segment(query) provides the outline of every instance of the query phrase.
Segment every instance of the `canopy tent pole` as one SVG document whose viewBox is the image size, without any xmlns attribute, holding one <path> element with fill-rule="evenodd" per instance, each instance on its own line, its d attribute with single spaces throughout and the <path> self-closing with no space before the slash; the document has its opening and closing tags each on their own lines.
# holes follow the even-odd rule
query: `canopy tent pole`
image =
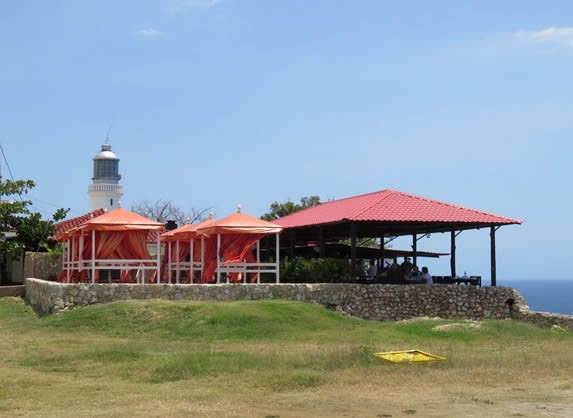
<svg viewBox="0 0 573 418">
<path fill-rule="evenodd" d="M 172 258 L 172 243 L 170 240 L 167 244 L 168 258 L 168 263 L 167 274 L 168 282 L 170 282 L 171 278 Z"/>
<path fill-rule="evenodd" d="M 176 263 L 176 284 L 179 284 L 180 280 L 180 262 L 181 264 L 180 255 L 180 240 L 177 240 L 176 243 L 176 252 L 177 256 Z"/>
<path fill-rule="evenodd" d="M 158 230 L 155 232 L 157 233 L 156 248 L 156 266 L 157 284 L 161 283 L 160 282 L 160 274 L 161 254 L 160 231 Z"/>
<path fill-rule="evenodd" d="M 70 254 L 70 241 L 68 238 L 68 240 L 66 243 L 66 254 L 62 253 L 63 257 L 67 258 L 68 261 L 66 267 L 67 273 L 67 283 L 70 283 L 70 261 L 71 263 Z"/>
<path fill-rule="evenodd" d="M 496 229 L 494 225 L 492 225 L 490 229 L 490 249 L 491 271 L 491 286 L 496 286 L 496 254 L 495 233 Z"/>
<path fill-rule="evenodd" d="M 451 230 L 451 243 L 450 258 L 451 275 L 455 280 L 456 274 L 456 250 L 455 239 L 456 237 L 455 230 Z"/>
<path fill-rule="evenodd" d="M 189 279 L 189 283 L 193 283 L 194 281 L 194 240 L 190 238 L 189 246 L 190 244 L 190 262 Z"/>
<path fill-rule="evenodd" d="M 78 240 L 78 246 L 79 244 L 78 251 L 78 271 L 83 269 L 84 265 L 83 256 L 84 240 L 84 232 L 82 231 Z"/>
<path fill-rule="evenodd" d="M 201 239 L 201 263 L 200 276 L 202 276 L 203 275 L 204 265 L 205 247 L 204 242 L 205 244 L 205 239 L 203 236 Z"/>
<path fill-rule="evenodd" d="M 66 272 L 66 280 L 68 284 L 69 282 L 69 273 L 67 267 L 69 263 L 67 263 L 68 257 L 68 250 L 67 252 L 68 241 L 62 243 L 62 257 L 61 255 L 62 262 L 62 267 Z"/>
<path fill-rule="evenodd" d="M 95 236 L 95 230 L 92 230 L 92 258 L 91 272 L 92 274 L 92 284 L 95 283 L 95 259 L 96 255 L 95 248 L 95 241 L 96 243 Z"/>
<path fill-rule="evenodd" d="M 75 244 L 73 238 L 71 243 L 72 249 L 72 257 L 70 260 L 71 263 L 73 263 L 74 261 L 75 253 L 74 255 L 75 248 Z M 73 266 L 74 265 L 70 264 L 69 266 L 73 272 Z M 80 259 L 78 259 L 78 270 L 79 270 L 80 263 L 79 265 Z M 79 251 L 79 256 L 81 256 L 81 250 L 77 250 Z M 71 273 L 70 275 L 70 280 L 71 278 Z"/>
<path fill-rule="evenodd" d="M 256 262 L 259 266 L 260 262 L 260 238 L 256 243 Z M 246 266 L 245 268 L 245 272 L 244 276 L 243 281 L 245 284 L 247 281 L 246 275 L 247 277 Z M 257 283 L 260 283 L 260 274 L 261 273 L 257 274 Z M 259 267 L 258 267 L 259 269 L 261 268 Z"/>
<path fill-rule="evenodd" d="M 280 242 L 279 233 L 275 233 L 276 239 L 275 238 L 276 244 L 276 249 L 275 264 L 276 274 L 275 272 L 276 280 L 276 284 L 280 284 L 280 263 L 279 259 L 280 255 Z"/>
<path fill-rule="evenodd" d="M 217 262 L 217 274 L 216 283 L 219 284 L 220 282 L 220 248 L 221 238 L 220 234 L 217 234 L 217 258 L 216 256 Z"/>
</svg>

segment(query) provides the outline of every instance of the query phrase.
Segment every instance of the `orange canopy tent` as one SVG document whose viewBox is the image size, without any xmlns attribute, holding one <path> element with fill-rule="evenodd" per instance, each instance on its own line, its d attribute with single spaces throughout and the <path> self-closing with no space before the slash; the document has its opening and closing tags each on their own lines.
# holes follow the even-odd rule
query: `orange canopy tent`
<svg viewBox="0 0 573 418">
<path fill-rule="evenodd" d="M 197 231 L 198 228 L 207 226 L 215 222 L 215 219 L 211 218 L 196 224 L 187 224 L 161 235 L 161 241 L 166 244 L 166 250 L 164 254 L 161 268 L 163 280 L 167 282 L 171 281 L 172 273 L 175 273 L 175 281 L 178 285 L 180 281 L 181 272 L 187 272 L 187 282 L 192 283 L 196 272 L 202 274 L 204 259 L 204 252 L 205 236 Z"/>
<path fill-rule="evenodd" d="M 216 274 L 216 282 L 220 284 L 222 274 L 226 274 L 227 280 L 238 281 L 242 278 L 245 283 L 247 279 L 247 274 L 251 274 L 251 282 L 260 282 L 260 273 L 274 273 L 276 282 L 279 283 L 279 235 L 283 228 L 280 226 L 237 211 L 233 214 L 216 222 L 198 228 L 197 232 L 208 236 L 204 251 L 204 266 L 201 281 L 204 283 L 213 281 L 213 275 Z M 260 239 L 270 234 L 275 234 L 276 240 L 276 254 L 274 262 L 261 263 L 260 258 L 260 249 L 259 245 Z M 252 254 L 254 246 L 256 254 Z"/>
<path fill-rule="evenodd" d="M 142 275 L 137 280 L 143 282 L 144 270 L 154 270 L 158 284 L 160 279 L 160 233 L 163 229 L 163 224 L 122 208 L 117 209 L 89 219 L 72 229 L 55 237 L 60 241 L 67 242 L 67 249 L 64 260 L 64 267 L 68 283 L 73 275 L 82 281 L 90 270 L 92 284 L 98 280 L 99 270 L 122 270 L 122 279 L 127 279 L 132 270 L 136 270 Z M 152 259 L 147 246 L 147 239 L 150 232 L 154 232 L 156 239 L 156 258 Z"/>
</svg>

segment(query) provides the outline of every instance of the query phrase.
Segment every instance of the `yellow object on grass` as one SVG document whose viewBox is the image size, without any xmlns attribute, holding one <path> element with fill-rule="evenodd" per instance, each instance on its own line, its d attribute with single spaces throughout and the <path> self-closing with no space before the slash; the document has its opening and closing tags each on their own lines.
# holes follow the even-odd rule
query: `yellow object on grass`
<svg viewBox="0 0 573 418">
<path fill-rule="evenodd" d="M 435 355 L 419 350 L 404 350 L 402 351 L 380 352 L 374 354 L 376 357 L 393 362 L 422 362 L 442 360 L 446 360 L 446 358 Z"/>
</svg>

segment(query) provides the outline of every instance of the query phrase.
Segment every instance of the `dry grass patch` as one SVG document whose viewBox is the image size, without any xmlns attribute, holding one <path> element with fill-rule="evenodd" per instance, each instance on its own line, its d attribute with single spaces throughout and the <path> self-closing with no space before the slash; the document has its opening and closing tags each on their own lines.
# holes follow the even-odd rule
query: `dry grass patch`
<svg viewBox="0 0 573 418">
<path fill-rule="evenodd" d="M 475 329 L 479 329 L 481 326 L 481 322 L 475 321 L 461 321 L 463 322 L 458 322 L 447 324 L 433 326 L 432 330 L 437 331 L 448 331 L 456 329 L 464 329 L 468 330 Z"/>
<path fill-rule="evenodd" d="M 479 327 L 470 322 L 433 320 L 383 323 L 344 317 L 314 305 L 281 302 L 209 303 L 155 301 L 122 303 L 83 308 L 49 317 L 38 317 L 19 300 L 0 300 L 0 379 L 8 383 L 0 394 L 0 415 L 53 416 L 61 414 L 84 416 L 328 416 L 405 416 L 405 411 L 417 411 L 418 416 L 453 416 L 443 411 L 486 411 L 492 417 L 499 404 L 505 412 L 526 413 L 521 409 L 508 406 L 502 402 L 549 402 L 556 405 L 572 391 L 573 358 L 569 355 L 573 344 L 573 334 L 539 329 L 524 324 L 501 321 L 483 321 Z M 421 365 L 386 363 L 373 356 L 374 352 L 416 348 L 447 357 L 448 361 Z"/>
</svg>

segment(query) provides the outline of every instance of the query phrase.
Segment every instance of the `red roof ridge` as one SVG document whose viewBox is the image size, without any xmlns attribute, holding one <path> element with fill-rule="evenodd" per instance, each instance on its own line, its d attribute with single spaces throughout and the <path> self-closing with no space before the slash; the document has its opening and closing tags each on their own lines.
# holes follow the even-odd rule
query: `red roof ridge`
<svg viewBox="0 0 573 418">
<path fill-rule="evenodd" d="M 492 213 L 463 206 L 450 203 L 413 194 L 390 189 L 384 189 L 379 191 L 368 193 L 347 198 L 345 199 L 358 198 L 362 198 L 369 195 L 376 194 L 384 194 L 380 198 L 375 200 L 372 204 L 361 208 L 351 215 L 351 217 L 346 219 L 352 219 L 365 212 L 382 201 L 388 198 L 393 194 L 415 199 L 452 208 L 466 210 L 478 214 L 492 216 L 505 219 L 512 222 L 523 223 L 523 221 L 502 216 L 497 215 Z M 344 200 L 343 198 L 336 201 Z"/>
<path fill-rule="evenodd" d="M 106 211 L 100 208 L 89 212 L 79 216 L 63 220 L 54 224 L 54 233 L 51 238 L 55 239 L 58 237 L 63 235 L 72 229 L 77 227 L 89 220 L 102 215 L 106 213 Z"/>
<path fill-rule="evenodd" d="M 438 200 L 428 198 L 403 192 L 397 191 L 392 191 L 402 195 L 421 200 L 453 208 L 465 210 L 475 213 L 483 215 L 494 216 L 500 218 L 506 219 L 507 221 L 516 222 L 522 225 L 523 221 L 521 220 L 515 219 L 497 215 L 492 213 L 459 205 L 454 204 Z"/>
<path fill-rule="evenodd" d="M 303 209 L 284 216 L 279 218 L 275 220 L 284 219 L 293 215 L 298 215 L 305 212 L 313 209 L 319 206 L 324 207 L 333 204 L 337 204 L 346 200 L 349 200 L 357 198 L 365 197 L 365 196 L 377 194 L 382 192 L 389 191 L 385 189 L 383 190 L 366 193 L 359 195 L 330 200 L 323 202 L 321 202 L 315 206 L 308 207 Z M 363 211 L 363 207 L 362 209 L 358 210 L 356 214 L 357 214 Z"/>
<path fill-rule="evenodd" d="M 384 189 L 379 191 L 356 196 L 354 197 L 364 197 L 369 195 L 380 194 L 381 196 L 375 200 L 372 204 L 361 208 L 351 215 L 348 219 L 352 219 L 367 211 L 369 209 L 380 203 L 382 201 L 388 198 L 390 193 L 401 193 L 396 191 L 388 189 Z"/>
</svg>

